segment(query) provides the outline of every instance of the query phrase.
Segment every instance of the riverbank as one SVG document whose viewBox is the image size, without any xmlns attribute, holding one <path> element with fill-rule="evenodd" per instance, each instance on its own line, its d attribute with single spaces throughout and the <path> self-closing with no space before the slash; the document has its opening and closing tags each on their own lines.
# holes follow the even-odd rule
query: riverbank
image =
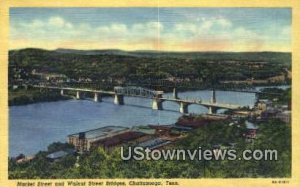
<svg viewBox="0 0 300 187">
<path fill-rule="evenodd" d="M 8 105 L 11 106 L 15 106 L 31 104 L 41 102 L 47 102 L 54 101 L 67 100 L 71 98 L 67 96 L 61 96 L 59 93 L 51 91 L 49 92 L 40 92 L 40 90 L 34 89 L 17 89 L 19 90 L 9 91 L 9 96 Z"/>
</svg>

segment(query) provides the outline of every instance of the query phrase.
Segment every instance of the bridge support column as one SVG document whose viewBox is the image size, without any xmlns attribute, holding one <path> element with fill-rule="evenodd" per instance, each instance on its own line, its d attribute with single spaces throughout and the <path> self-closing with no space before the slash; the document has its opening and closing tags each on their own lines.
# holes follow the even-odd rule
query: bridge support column
<svg viewBox="0 0 300 187">
<path fill-rule="evenodd" d="M 208 106 L 208 114 L 216 114 L 217 112 L 217 108 L 215 107 L 210 106 L 209 108 Z"/>
<path fill-rule="evenodd" d="M 155 110 L 163 110 L 162 100 L 158 99 L 159 98 L 154 98 L 152 102 L 152 109 Z"/>
<path fill-rule="evenodd" d="M 214 88 L 212 91 L 211 103 L 216 103 L 216 92 Z"/>
<path fill-rule="evenodd" d="M 60 91 L 60 95 L 63 96 L 64 96 L 64 90 L 63 89 Z"/>
<path fill-rule="evenodd" d="M 258 93 L 255 93 L 255 102 L 257 103 L 259 101 L 259 97 Z"/>
<path fill-rule="evenodd" d="M 180 113 L 186 114 L 187 112 L 188 114 L 188 104 L 184 102 L 180 102 Z"/>
<path fill-rule="evenodd" d="M 97 93 L 94 93 L 94 101 L 97 102 L 101 102 L 102 100 L 101 95 Z"/>
<path fill-rule="evenodd" d="M 81 97 L 80 96 L 80 92 L 78 90 L 76 93 L 76 99 L 80 99 Z"/>
<path fill-rule="evenodd" d="M 178 93 L 176 88 L 173 88 L 173 97 L 174 99 L 178 99 Z"/>
<path fill-rule="evenodd" d="M 124 95 L 115 94 L 114 101 L 115 104 L 120 105 L 124 105 Z"/>
</svg>

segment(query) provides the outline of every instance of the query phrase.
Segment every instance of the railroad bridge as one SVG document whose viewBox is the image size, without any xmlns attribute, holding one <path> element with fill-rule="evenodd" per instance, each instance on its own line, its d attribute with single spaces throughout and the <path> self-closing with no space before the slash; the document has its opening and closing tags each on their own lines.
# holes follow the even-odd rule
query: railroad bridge
<svg viewBox="0 0 300 187">
<path fill-rule="evenodd" d="M 60 91 L 60 95 L 65 95 L 65 91 L 72 91 L 76 93 L 74 99 L 82 99 L 82 93 L 92 93 L 94 96 L 93 100 L 96 102 L 102 102 L 102 95 L 110 95 L 114 97 L 114 103 L 118 105 L 124 105 L 124 96 L 131 97 L 139 97 L 143 98 L 152 99 L 152 110 L 163 110 L 163 102 L 168 101 L 178 103 L 179 107 L 179 112 L 184 113 L 189 113 L 188 106 L 194 104 L 203 106 L 207 108 L 209 114 L 213 114 L 217 112 L 218 109 L 231 109 L 231 110 L 240 108 L 240 106 L 231 104 L 221 103 L 216 102 L 216 95 L 215 90 L 212 90 L 212 96 L 210 101 L 203 101 L 200 99 L 188 99 L 190 98 L 183 99 L 179 97 L 176 88 L 173 89 L 173 96 L 164 96 L 164 91 L 158 91 L 136 86 L 131 86 L 123 87 L 119 86 L 115 87 L 113 91 L 98 90 L 92 89 L 79 88 L 65 87 L 52 86 L 42 85 L 33 85 L 33 87 L 41 89 L 45 89 L 56 90 Z"/>
</svg>

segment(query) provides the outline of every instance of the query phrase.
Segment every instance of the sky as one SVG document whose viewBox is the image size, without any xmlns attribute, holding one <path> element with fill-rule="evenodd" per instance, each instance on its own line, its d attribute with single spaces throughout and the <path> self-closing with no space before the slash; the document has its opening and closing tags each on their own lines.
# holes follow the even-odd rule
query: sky
<svg viewBox="0 0 300 187">
<path fill-rule="evenodd" d="M 291 52 L 291 8 L 10 8 L 10 40 L 9 45 L 10 49 L 18 49 L 31 47 L 49 49 L 65 48 L 76 49 L 118 49 L 131 51 L 136 50 L 188 51 L 276 51 Z"/>
</svg>

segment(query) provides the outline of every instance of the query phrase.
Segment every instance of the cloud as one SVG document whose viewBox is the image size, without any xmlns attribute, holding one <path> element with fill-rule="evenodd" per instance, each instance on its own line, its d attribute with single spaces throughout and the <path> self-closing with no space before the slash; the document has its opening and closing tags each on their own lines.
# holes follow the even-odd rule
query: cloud
<svg viewBox="0 0 300 187">
<path fill-rule="evenodd" d="M 197 20 L 199 20 L 197 22 L 189 23 L 179 23 L 175 24 L 172 32 L 177 35 L 182 36 L 190 36 L 191 34 L 198 37 L 209 37 L 213 36 L 218 37 L 218 35 L 224 35 L 224 33 L 229 32 L 231 32 L 229 30 L 232 25 L 231 21 L 227 19 L 223 18 L 201 18 L 203 19 L 198 18 Z"/>
<path fill-rule="evenodd" d="M 218 24 L 223 27 L 231 27 L 232 25 L 231 21 L 227 19 L 223 18 L 219 18 L 218 20 L 217 18 L 217 24 Z"/>
<path fill-rule="evenodd" d="M 110 28 L 110 31 L 117 34 L 122 34 L 127 33 L 127 26 L 124 24 L 112 24 Z"/>
<path fill-rule="evenodd" d="M 232 33 L 232 36 L 239 40 L 252 39 L 258 39 L 259 37 L 259 35 L 253 31 L 245 29 L 244 27 L 240 27 L 236 28 Z"/>
<path fill-rule="evenodd" d="M 174 28 L 175 32 L 185 32 L 196 33 L 198 29 L 197 25 L 193 23 L 178 23 L 176 24 L 175 24 Z"/>
<path fill-rule="evenodd" d="M 35 19 L 31 21 L 23 22 L 25 21 L 15 23 L 11 28 L 11 32 L 10 34 L 11 38 L 26 40 L 45 40 L 43 39 L 50 40 L 54 40 L 58 39 L 59 40 L 65 38 L 69 38 L 75 34 L 77 32 L 72 23 L 69 22 L 58 16 L 54 16 L 56 17 L 51 17 L 45 20 L 37 19 Z"/>
<path fill-rule="evenodd" d="M 105 24 L 98 25 L 94 25 L 90 23 L 71 22 L 59 16 L 53 16 L 46 19 L 35 19 L 27 21 L 19 21 L 11 25 L 10 33 L 11 39 L 10 45 L 12 48 L 37 47 L 59 48 L 60 47 L 89 49 L 90 48 L 100 49 L 107 48 L 117 48 L 130 50 L 143 49 L 154 49 L 188 51 L 199 51 L 250 50 L 255 50 L 259 49 L 268 50 L 273 50 L 277 45 L 266 45 L 275 39 L 268 36 L 268 33 L 257 33 L 257 31 L 241 26 L 234 25 L 230 20 L 224 17 L 199 17 L 190 22 L 182 22 L 164 23 L 159 21 L 137 22 L 128 24 L 117 22 L 109 22 Z M 280 35 L 281 38 L 290 39 L 290 27 L 282 27 Z M 284 49 L 288 49 L 288 44 L 284 44 Z"/>
<path fill-rule="evenodd" d="M 37 29 L 40 28 L 44 26 L 44 23 L 42 21 L 38 20 L 34 20 L 31 24 L 27 25 L 30 27 L 35 28 Z"/>
<path fill-rule="evenodd" d="M 60 27 L 60 28 L 65 26 L 65 22 L 63 18 L 59 17 L 52 17 L 50 18 L 49 18 L 48 22 L 50 26 L 59 27 Z"/>
</svg>

